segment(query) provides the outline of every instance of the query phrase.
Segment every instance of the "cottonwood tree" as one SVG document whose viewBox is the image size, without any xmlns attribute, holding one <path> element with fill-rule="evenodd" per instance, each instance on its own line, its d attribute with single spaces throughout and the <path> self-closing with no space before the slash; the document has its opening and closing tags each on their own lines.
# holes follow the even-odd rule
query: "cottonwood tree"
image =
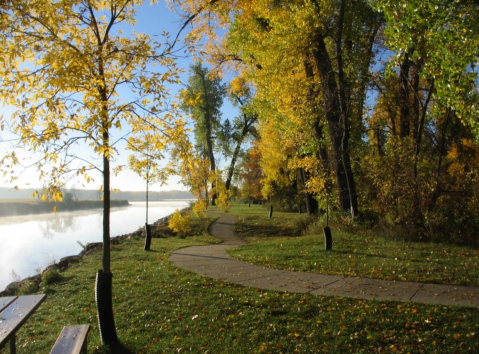
<svg viewBox="0 0 479 354">
<path fill-rule="evenodd" d="M 208 69 L 200 63 L 196 63 L 191 66 L 191 74 L 188 80 L 187 88 L 181 93 L 182 109 L 192 117 L 195 123 L 194 131 L 196 142 L 196 149 L 209 159 L 211 173 L 214 174 L 217 168 L 215 158 L 215 144 L 214 139 L 220 127 L 221 121 L 221 108 L 226 91 L 224 85 L 218 77 L 214 78 L 210 78 Z M 212 204 L 215 205 L 216 193 L 214 193 L 212 199 Z M 214 191 L 214 181 L 210 187 Z"/>
<path fill-rule="evenodd" d="M 41 156 L 36 164 L 41 179 L 49 178 L 48 186 L 54 200 L 62 197 L 59 188 L 72 171 L 77 175 L 90 179 L 89 171 L 93 169 L 100 171 L 103 179 L 103 246 L 102 269 L 98 272 L 96 289 L 100 334 L 103 342 L 109 344 L 117 342 L 117 338 L 112 309 L 112 274 L 110 264 L 110 164 L 117 154 L 115 143 L 121 136 L 120 129 L 132 122 L 140 120 L 152 126 L 169 126 L 175 124 L 173 115 L 164 116 L 164 99 L 167 94 L 166 84 L 178 82 L 178 74 L 173 57 L 169 57 L 169 48 L 144 34 L 134 32 L 126 33 L 134 23 L 135 7 L 144 3 L 138 0 L 66 0 L 50 1 L 21 0 L 4 3 L 8 10 L 8 36 L 2 37 L 1 99 L 18 110 L 7 120 L 20 144 L 29 148 L 30 153 Z M 84 161 L 84 157 L 73 153 L 78 144 L 82 144 L 81 149 L 88 147 L 99 157 L 101 162 L 99 166 Z M 1 161 L 5 165 L 19 164 L 18 158 L 13 151 Z M 167 139 L 160 130 L 156 130 L 157 139 Z"/>
</svg>

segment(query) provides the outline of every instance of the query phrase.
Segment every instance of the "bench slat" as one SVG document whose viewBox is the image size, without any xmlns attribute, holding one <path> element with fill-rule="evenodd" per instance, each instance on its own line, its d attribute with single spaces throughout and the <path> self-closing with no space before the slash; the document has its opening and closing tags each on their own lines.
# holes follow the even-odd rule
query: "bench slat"
<svg viewBox="0 0 479 354">
<path fill-rule="evenodd" d="M 47 295 L 30 295 L 18 297 L 0 312 L 0 349 L 13 337 L 18 329 L 22 326 L 41 304 L 45 299 Z"/>
<path fill-rule="evenodd" d="M 68 326 L 64 327 L 50 353 L 51 354 L 78 354 L 82 353 L 82 349 L 84 349 L 83 353 L 86 353 L 86 349 L 87 343 L 86 338 L 91 325 L 85 324 L 87 325 Z"/>
<path fill-rule="evenodd" d="M 5 308 L 18 297 L 14 296 L 10 296 L 12 297 L 1 297 L 0 300 L 0 312 Z"/>
</svg>

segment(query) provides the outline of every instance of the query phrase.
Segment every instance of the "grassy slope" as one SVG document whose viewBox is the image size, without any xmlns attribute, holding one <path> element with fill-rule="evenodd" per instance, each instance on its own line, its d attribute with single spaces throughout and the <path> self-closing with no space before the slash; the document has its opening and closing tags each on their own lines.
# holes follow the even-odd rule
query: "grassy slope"
<svg viewBox="0 0 479 354">
<path fill-rule="evenodd" d="M 143 239 L 128 240 L 112 249 L 112 270 L 114 274 L 114 308 L 118 334 L 124 345 L 134 353 L 176 353 L 181 352 L 204 353 L 332 353 L 361 352 L 472 353 L 477 349 L 477 340 L 479 309 L 425 305 L 412 303 L 381 302 L 258 290 L 213 280 L 174 267 L 168 260 L 168 253 L 180 247 L 215 241 L 204 235 L 181 239 L 173 237 L 153 240 L 151 253 L 143 251 Z M 67 270 L 62 281 L 41 290 L 49 294 L 47 300 L 20 331 L 17 336 L 18 353 L 44 353 L 49 351 L 62 327 L 68 324 L 90 323 L 93 327 L 89 337 L 89 352 L 108 352 L 107 348 L 100 348 L 93 289 L 95 274 L 101 263 L 100 252 L 97 252 Z"/>
<path fill-rule="evenodd" d="M 268 211 L 260 206 L 247 207 L 242 205 L 232 209 L 232 212 L 239 216 L 239 221 L 235 227 L 236 232 L 249 241 L 250 245 L 228 251 L 232 256 L 251 263 L 271 267 L 290 270 L 300 270 L 326 274 L 354 276 L 395 280 L 403 280 L 444 284 L 467 285 L 479 286 L 479 251 L 465 247 L 427 243 L 411 243 L 389 240 L 370 232 L 360 231 L 354 232 L 343 230 L 337 225 L 331 227 L 333 236 L 333 252 L 324 252 L 324 239 L 321 227 L 317 227 L 317 234 L 297 237 L 300 232 L 297 225 L 301 225 L 306 215 L 283 213 L 274 213 L 272 219 L 268 219 Z"/>
</svg>

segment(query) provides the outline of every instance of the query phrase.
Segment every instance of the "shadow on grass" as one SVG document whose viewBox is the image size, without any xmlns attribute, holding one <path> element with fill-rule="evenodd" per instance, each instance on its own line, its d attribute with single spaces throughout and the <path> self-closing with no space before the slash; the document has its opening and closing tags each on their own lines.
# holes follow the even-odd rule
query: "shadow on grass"
<svg viewBox="0 0 479 354">
<path fill-rule="evenodd" d="M 109 345 L 106 346 L 101 349 L 99 353 L 124 354 L 135 354 L 135 352 L 130 349 L 120 342 L 117 342 L 117 343 Z"/>
<path fill-rule="evenodd" d="M 239 224 L 236 224 L 233 229 L 236 234 L 242 238 L 247 237 L 297 237 L 301 236 L 292 228 L 279 227 L 271 225 L 257 225 L 251 226 Z"/>
</svg>

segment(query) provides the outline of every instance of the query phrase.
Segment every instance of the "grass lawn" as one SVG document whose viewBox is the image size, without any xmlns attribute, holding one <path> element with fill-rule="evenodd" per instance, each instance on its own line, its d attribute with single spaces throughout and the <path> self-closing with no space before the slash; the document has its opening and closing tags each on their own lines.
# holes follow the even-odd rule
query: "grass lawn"
<svg viewBox="0 0 479 354">
<path fill-rule="evenodd" d="M 299 270 L 334 275 L 342 275 L 393 280 L 403 280 L 444 284 L 467 285 L 479 286 L 479 250 L 458 246 L 430 243 L 409 243 L 387 239 L 371 232 L 358 229 L 354 231 L 339 225 L 332 225 L 333 243 L 333 252 L 325 252 L 322 225 L 316 227 L 314 235 L 301 236 L 301 227 L 308 216 L 288 213 L 274 213 L 272 219 L 268 219 L 268 210 L 260 206 L 237 205 L 230 211 L 239 217 L 235 230 L 238 235 L 247 239 L 250 245 L 230 250 L 229 254 L 236 258 L 259 265 L 288 270 Z"/>
<path fill-rule="evenodd" d="M 112 271 L 114 275 L 114 312 L 119 337 L 125 347 L 124 353 L 372 353 L 376 352 L 425 353 L 475 353 L 478 345 L 479 309 L 426 305 L 415 303 L 383 302 L 334 297 L 285 293 L 248 288 L 203 277 L 173 266 L 167 259 L 172 250 L 191 245 L 217 242 L 210 237 L 203 234 L 182 239 L 175 237 L 153 239 L 150 252 L 143 251 L 143 239 L 134 238 L 112 247 Z M 39 290 L 48 294 L 48 298 L 17 334 L 17 353 L 48 353 L 63 325 L 89 323 L 93 326 L 89 336 L 89 353 L 121 353 L 100 347 L 94 298 L 94 280 L 101 263 L 101 252 L 97 251 L 63 273 L 63 280 Z M 202 233 L 198 222 L 192 234 Z M 287 221 L 275 214 L 287 230 Z M 287 241 L 308 239 L 282 237 Z M 8 353 L 8 349 L 2 349 L 1 354 Z"/>
</svg>

